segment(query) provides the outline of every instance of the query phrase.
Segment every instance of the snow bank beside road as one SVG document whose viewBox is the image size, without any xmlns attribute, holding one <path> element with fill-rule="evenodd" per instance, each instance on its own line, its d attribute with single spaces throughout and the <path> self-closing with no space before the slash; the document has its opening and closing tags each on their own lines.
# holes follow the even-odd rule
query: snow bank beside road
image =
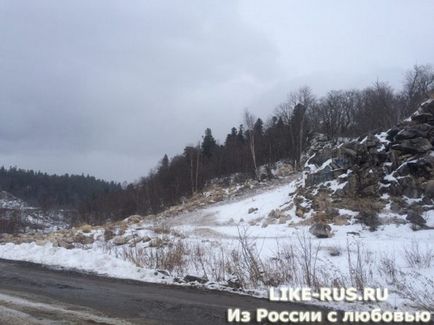
<svg viewBox="0 0 434 325">
<path fill-rule="evenodd" d="M 33 243 L 26 243 L 18 245 L 10 243 L 4 245 L 0 245 L 0 258 L 11 260 L 32 262 L 49 266 L 64 268 L 93 273 L 100 275 L 123 279 L 129 279 L 149 282 L 166 283 L 171 282 L 170 278 L 152 270 L 137 267 L 133 263 L 103 252 L 101 249 L 67 249 L 60 247 L 55 247 L 50 243 L 40 246 Z"/>
</svg>

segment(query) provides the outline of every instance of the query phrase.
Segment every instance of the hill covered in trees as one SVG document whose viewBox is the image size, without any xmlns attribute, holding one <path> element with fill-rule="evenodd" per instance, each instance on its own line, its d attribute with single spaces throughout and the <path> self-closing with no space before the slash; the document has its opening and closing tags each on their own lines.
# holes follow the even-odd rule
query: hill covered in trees
<svg viewBox="0 0 434 325">
<path fill-rule="evenodd" d="M 12 168 L 8 170 L 3 167 L 0 172 L 0 188 L 7 191 L 28 202 L 47 207 L 70 207 L 78 209 L 82 220 L 91 223 L 120 219 L 135 213 L 142 214 L 156 213 L 200 191 L 214 178 L 219 178 L 238 173 L 244 177 L 261 178 L 260 166 L 268 166 L 283 159 L 290 163 L 297 169 L 301 169 L 301 155 L 309 146 L 314 134 L 322 133 L 330 140 L 346 137 L 359 137 L 381 130 L 386 130 L 408 117 L 417 109 L 420 103 L 434 95 L 434 71 L 430 65 L 415 66 L 405 74 L 402 90 L 395 90 L 387 84 L 379 81 L 364 89 L 334 90 L 321 97 L 317 97 L 308 86 L 289 94 L 285 101 L 279 104 L 269 118 L 265 121 L 246 111 L 243 124 L 233 127 L 221 144 L 214 138 L 211 129 L 206 129 L 204 135 L 197 145 L 186 146 L 180 154 L 170 157 L 164 155 L 158 166 L 147 175 L 134 184 L 121 188 L 119 184 L 109 183 L 87 176 L 55 176 Z"/>
<path fill-rule="evenodd" d="M 10 168 L 0 167 L 0 190 L 8 192 L 21 199 L 31 206 L 39 207 L 43 209 L 57 209 L 61 208 L 68 209 L 78 209 L 86 200 L 94 200 L 99 195 L 107 195 L 108 193 L 121 190 L 120 185 L 113 182 L 107 182 L 90 176 L 78 175 L 50 175 L 46 173 L 38 172 L 11 167 Z"/>
<path fill-rule="evenodd" d="M 158 212 L 167 207 L 179 203 L 182 199 L 202 190 L 207 183 L 214 178 L 227 176 L 236 173 L 241 173 L 247 177 L 260 177 L 258 167 L 271 164 L 280 160 L 285 160 L 293 164 L 294 168 L 301 169 L 300 162 L 302 154 L 310 145 L 310 141 L 315 133 L 322 133 L 330 140 L 346 137 L 358 137 L 390 128 L 413 113 L 423 101 L 433 96 L 434 86 L 434 72 L 430 65 L 421 65 L 409 70 L 404 77 L 402 90 L 397 91 L 387 84 L 379 81 L 364 89 L 334 90 L 321 97 L 317 97 L 308 86 L 289 94 L 286 100 L 276 107 L 271 117 L 266 121 L 255 117 L 246 110 L 244 123 L 231 129 L 222 145 L 212 135 L 212 129 L 206 129 L 205 134 L 196 146 L 186 146 L 183 152 L 171 158 L 165 155 L 160 162 L 158 167 L 140 180 L 137 185 L 130 185 L 126 190 L 99 197 L 86 205 L 84 213 L 97 219 L 106 218 L 121 218 L 133 213 L 145 214 Z"/>
</svg>

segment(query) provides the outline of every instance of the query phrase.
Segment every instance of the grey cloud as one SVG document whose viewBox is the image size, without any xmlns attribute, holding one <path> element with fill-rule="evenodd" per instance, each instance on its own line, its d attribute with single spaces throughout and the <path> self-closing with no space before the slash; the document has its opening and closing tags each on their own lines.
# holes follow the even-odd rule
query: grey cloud
<svg viewBox="0 0 434 325">
<path fill-rule="evenodd" d="M 0 0 L 0 164 L 10 164 L 52 172 L 83 172 L 110 179 L 131 181 L 147 173 L 165 153 L 172 155 L 181 151 L 184 145 L 197 142 L 206 127 L 211 127 L 221 140 L 229 129 L 240 122 L 243 109 L 249 107 L 258 114 L 267 117 L 292 88 L 308 83 L 320 94 L 333 87 L 364 86 L 377 77 L 384 77 L 392 82 L 410 65 L 431 61 L 434 48 L 427 39 L 433 39 L 433 24 L 428 13 L 433 7 L 432 2 L 386 1 L 372 9 L 374 2 L 363 4 L 357 1 L 308 2 L 286 1 L 267 3 L 260 1 L 114 1 Z"/>
</svg>

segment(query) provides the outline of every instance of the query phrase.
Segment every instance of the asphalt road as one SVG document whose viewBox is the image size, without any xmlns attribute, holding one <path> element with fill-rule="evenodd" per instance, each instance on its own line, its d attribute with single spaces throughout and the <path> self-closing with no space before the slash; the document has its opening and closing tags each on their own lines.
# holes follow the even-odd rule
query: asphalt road
<svg viewBox="0 0 434 325">
<path fill-rule="evenodd" d="M 142 324 L 226 324 L 226 313 L 228 308 L 239 308 L 254 311 L 258 308 L 267 308 L 273 310 L 318 310 L 317 307 L 285 303 L 272 303 L 267 300 L 223 292 L 195 288 L 144 283 L 135 281 L 113 279 L 75 272 L 54 270 L 30 263 L 0 260 L 0 324 Z"/>
</svg>

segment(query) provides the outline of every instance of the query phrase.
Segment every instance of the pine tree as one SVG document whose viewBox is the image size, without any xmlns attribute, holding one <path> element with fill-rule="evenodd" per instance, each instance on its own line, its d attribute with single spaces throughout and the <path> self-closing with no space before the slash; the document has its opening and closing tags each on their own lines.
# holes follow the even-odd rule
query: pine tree
<svg viewBox="0 0 434 325">
<path fill-rule="evenodd" d="M 212 134 L 212 132 L 210 128 L 207 128 L 205 131 L 205 136 L 203 137 L 202 146 L 202 153 L 205 157 L 209 159 L 212 155 L 217 145 L 216 146 L 216 141 Z"/>
</svg>

